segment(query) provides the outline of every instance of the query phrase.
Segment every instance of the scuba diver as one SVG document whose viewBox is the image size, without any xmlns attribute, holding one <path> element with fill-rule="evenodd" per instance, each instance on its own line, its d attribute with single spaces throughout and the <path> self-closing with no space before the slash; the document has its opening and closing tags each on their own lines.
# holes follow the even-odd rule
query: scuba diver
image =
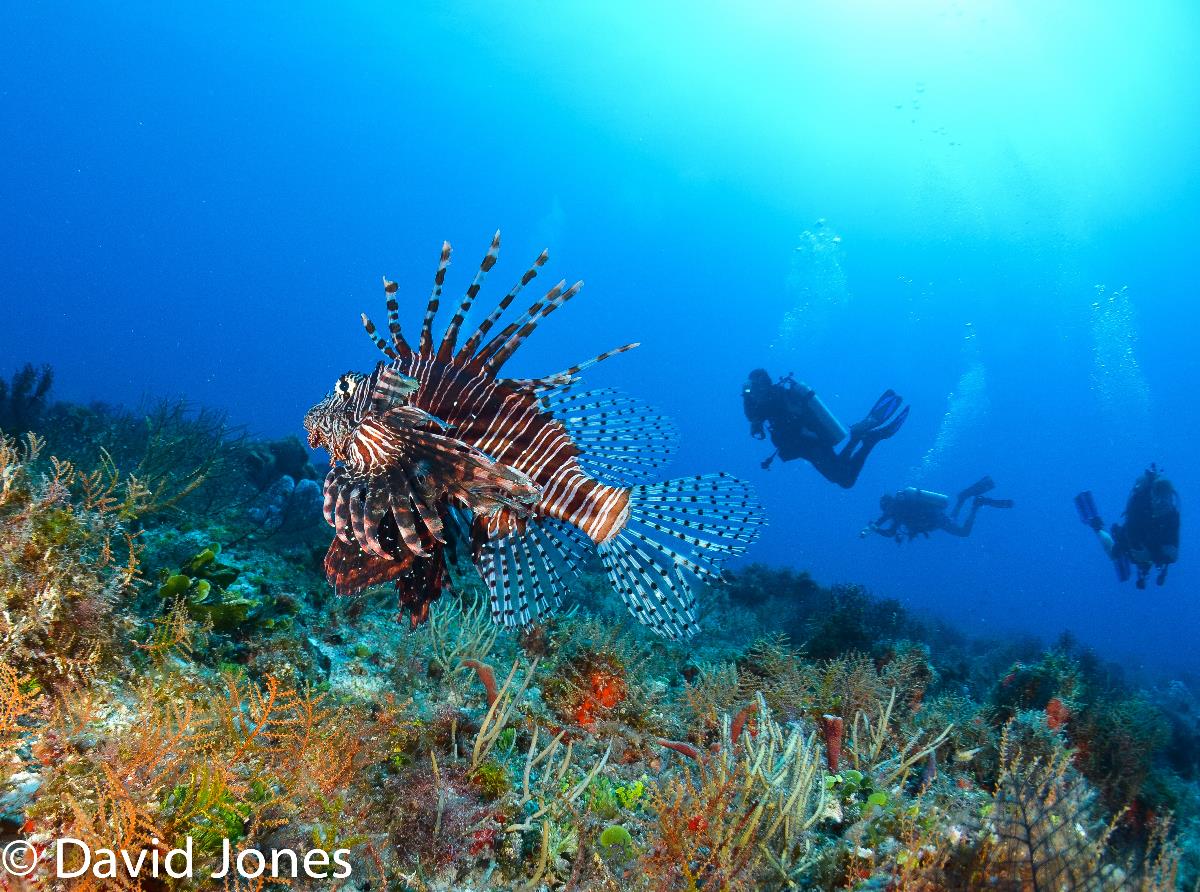
<svg viewBox="0 0 1200 892">
<path fill-rule="evenodd" d="M 896 415 L 903 400 L 892 390 L 886 391 L 863 420 L 855 424 L 847 431 L 810 387 L 798 381 L 790 374 L 774 383 L 765 369 L 754 369 L 743 388 L 743 408 L 754 438 L 761 440 L 768 436 L 777 450 L 761 463 L 766 470 L 776 457 L 785 462 L 798 458 L 805 459 L 829 481 L 848 489 L 854 485 L 871 450 L 881 441 L 895 435 L 907 418 L 910 410 L 907 406 Z M 848 436 L 846 444 L 838 451 L 833 447 Z"/>
<path fill-rule="evenodd" d="M 1132 574 L 1132 565 L 1137 567 L 1136 588 L 1145 589 L 1151 568 L 1157 568 L 1156 585 L 1165 584 L 1169 566 L 1178 560 L 1180 525 L 1180 507 L 1177 491 L 1154 463 L 1134 483 L 1123 514 L 1124 523 L 1113 523 L 1107 531 L 1090 491 L 1083 491 L 1075 497 L 1075 504 L 1081 520 L 1095 532 L 1107 556 L 1112 560 L 1120 581 L 1127 581 Z"/>
<path fill-rule="evenodd" d="M 860 532 L 860 539 L 873 532 L 887 538 L 894 538 L 898 544 L 922 534 L 927 538 L 932 531 L 941 530 L 955 536 L 965 537 L 970 535 L 979 507 L 1012 508 L 1014 503 L 1011 499 L 993 499 L 985 496 L 996 486 L 990 476 L 986 476 L 958 494 L 953 510 L 948 514 L 949 497 L 944 494 L 912 487 L 901 490 L 893 495 L 884 495 L 880 500 L 881 516 Z M 956 519 L 967 500 L 972 502 L 971 509 L 965 521 L 960 525 Z"/>
</svg>

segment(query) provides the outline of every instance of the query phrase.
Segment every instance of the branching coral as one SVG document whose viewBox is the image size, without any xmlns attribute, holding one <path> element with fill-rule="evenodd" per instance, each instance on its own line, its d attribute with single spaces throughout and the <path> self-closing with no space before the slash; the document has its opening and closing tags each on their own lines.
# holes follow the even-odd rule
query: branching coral
<svg viewBox="0 0 1200 892">
<path fill-rule="evenodd" d="M 1115 876 L 1103 864 L 1105 844 L 1112 827 L 1094 819 L 1093 794 L 1070 770 L 1070 753 L 1064 749 L 1049 759 L 1026 762 L 1020 753 L 1012 751 L 1005 733 L 1001 747 L 1001 769 L 992 817 L 992 842 L 985 851 L 985 869 L 990 888 L 1019 890 L 1052 889 L 1104 890 L 1121 888 Z"/>
<path fill-rule="evenodd" d="M 905 737 L 897 737 L 893 722 L 896 693 L 894 688 L 885 705 L 879 705 L 877 714 L 873 717 L 863 710 L 857 712 L 844 750 L 851 766 L 865 775 L 870 775 L 878 786 L 887 788 L 902 780 L 918 765 L 923 764 L 948 738 L 952 729 L 948 727 L 933 735 L 925 735 L 919 730 Z"/>
<path fill-rule="evenodd" d="M 1068 737 L 1076 748 L 1076 764 L 1083 774 L 1098 787 L 1106 807 L 1115 810 L 1132 805 L 1140 794 L 1151 772 L 1154 754 L 1168 739 L 1168 727 L 1162 713 L 1144 699 L 1136 696 L 1102 697 L 1080 710 L 1080 714 L 1067 728 Z"/>
<path fill-rule="evenodd" d="M 415 632 L 398 631 L 387 598 L 332 599 L 319 575 L 320 556 L 301 541 L 241 532 L 239 521 L 284 457 L 300 464 L 304 450 L 237 451 L 219 418 L 165 406 L 151 418 L 58 405 L 42 416 L 57 444 L 72 430 L 75 444 L 56 462 L 38 437 L 0 447 L 0 693 L 0 821 L 36 844 L 64 834 L 142 854 L 194 839 L 201 863 L 228 840 L 233 852 L 351 848 L 358 885 L 374 888 L 641 889 L 983 890 L 1032 888 L 1029 877 L 1073 876 L 1086 888 L 1163 892 L 1178 879 L 1179 855 L 1169 835 L 1168 803 L 1187 809 L 1187 792 L 1158 760 L 1153 699 L 1102 683 L 1099 671 L 1062 644 L 1049 656 L 1008 649 L 969 670 L 948 668 L 941 639 L 917 645 L 918 625 L 889 616 L 859 588 L 825 589 L 804 577 L 758 569 L 737 625 L 689 647 L 652 643 L 582 609 L 560 614 L 515 639 L 493 624 L 478 585 L 454 578 L 458 596 L 436 602 L 430 623 Z M 798 635 L 820 628 L 807 657 L 779 634 L 753 639 L 750 600 L 767 605 L 773 625 Z M 1116 833 L 1091 800 L 1090 782 L 1107 803 L 1141 792 Z M 263 609 L 220 617 L 224 592 L 264 604 Z M 146 587 L 135 578 L 138 556 L 167 571 Z M 138 889 L 134 877 L 95 880 L 93 889 Z M 998 758 L 999 712 L 1015 715 Z M 220 454 L 204 471 L 195 444 Z M 1091 865 L 1078 875 L 1056 872 L 1065 861 Z M 262 879 L 238 880 L 227 888 L 263 888 Z M 1143 834 L 1125 832 L 1136 810 Z M 961 640 L 955 658 L 973 662 Z"/>
<path fill-rule="evenodd" d="M 103 406 L 58 405 L 46 414 L 40 426 L 54 453 L 80 467 L 99 467 L 107 464 L 138 491 L 138 516 L 145 518 L 167 512 L 176 516 L 186 508 L 209 517 L 236 507 L 259 490 L 247 478 L 242 455 L 244 448 L 242 435 L 229 427 L 224 413 L 206 408 L 194 409 L 181 400 L 162 400 L 135 412 Z"/>
<path fill-rule="evenodd" d="M 16 745 L 21 742 L 26 730 L 21 723 L 34 709 L 39 699 L 37 695 L 27 690 L 28 680 L 20 678 L 14 670 L 0 661 L 0 786 L 8 781 L 15 767 L 21 765 L 22 759 L 16 754 Z"/>
<path fill-rule="evenodd" d="M 465 605 L 453 598 L 439 598 L 431 607 L 428 621 L 423 628 L 428 637 L 434 660 L 446 676 L 452 676 L 472 668 L 470 662 L 484 663 L 496 641 L 499 629 L 492 621 L 488 605 L 482 597 L 478 597 Z"/>
<path fill-rule="evenodd" d="M 519 681 L 513 684 L 520 664 L 515 661 L 505 681 L 496 690 L 493 696 L 489 691 L 489 706 L 476 735 L 472 751 L 470 766 L 471 770 L 477 769 L 488 756 L 506 727 L 522 697 L 533 679 L 537 661 L 535 660 Z"/>
<path fill-rule="evenodd" d="M 750 888 L 759 869 L 767 868 L 777 882 L 791 882 L 808 867 L 811 842 L 808 833 L 822 815 L 824 792 L 821 752 L 814 732 L 807 735 L 795 727 L 787 731 L 771 718 L 761 693 L 757 696 L 757 733 L 743 732 L 735 742 L 731 717 L 723 716 L 721 741 L 715 753 L 700 757 L 654 791 L 650 806 L 658 821 L 658 841 L 646 860 L 659 889 L 717 888 Z"/>
<path fill-rule="evenodd" d="M 354 812 L 336 804 L 365 795 L 372 765 L 381 764 L 394 716 L 385 708 L 370 718 L 352 709 L 327 705 L 325 695 L 291 689 L 269 677 L 261 686 L 232 675 L 225 678 L 223 692 L 172 675 L 143 688 L 138 705 L 123 717 L 96 711 L 93 697 L 81 694 L 76 704 L 63 703 L 54 727 L 44 733 L 37 753 L 45 780 L 43 792 L 32 811 L 35 824 L 54 835 L 73 835 L 94 847 L 121 848 L 135 854 L 157 845 L 178 846 L 191 836 L 203 856 L 212 856 L 223 840 L 261 839 L 285 824 L 306 821 L 328 822 L 332 807 L 342 827 L 354 821 Z M 123 874 L 99 888 L 141 889 L 138 878 Z M 94 742 L 85 749 L 77 743 L 85 738 Z"/>
<path fill-rule="evenodd" d="M 648 806 L 657 821 L 654 846 L 644 858 L 645 870 L 654 888 L 664 890 L 692 890 L 700 888 L 753 889 L 753 877 L 763 857 L 756 838 L 764 813 L 747 787 L 745 771 L 731 771 L 723 760 L 701 761 L 692 770 L 683 771 L 654 789 Z"/>
<path fill-rule="evenodd" d="M 25 690 L 22 680 L 12 668 L 0 661 L 0 749 L 7 749 L 21 732 L 19 720 L 31 712 L 36 701 L 36 697 Z"/>
<path fill-rule="evenodd" d="M 96 475 L 79 473 L 71 464 L 51 459 L 44 474 L 36 469 L 44 442 L 30 433 L 23 446 L 0 437 L 0 658 L 49 686 L 63 679 L 78 679 L 92 672 L 116 632 L 112 605 L 130 588 L 137 570 L 137 549 L 122 520 L 122 503 Z"/>
</svg>

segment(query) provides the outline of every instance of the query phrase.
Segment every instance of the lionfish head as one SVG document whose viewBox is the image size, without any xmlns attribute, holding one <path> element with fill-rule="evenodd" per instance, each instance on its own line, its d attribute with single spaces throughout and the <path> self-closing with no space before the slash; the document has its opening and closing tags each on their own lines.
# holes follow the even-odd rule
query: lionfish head
<svg viewBox="0 0 1200 892">
<path fill-rule="evenodd" d="M 305 414 L 304 423 L 311 448 L 325 448 L 330 454 L 332 461 L 345 459 L 345 450 L 356 426 L 362 419 L 363 405 L 366 401 L 362 398 L 368 376 L 354 372 L 348 372 L 339 377 L 333 390 Z"/>
</svg>

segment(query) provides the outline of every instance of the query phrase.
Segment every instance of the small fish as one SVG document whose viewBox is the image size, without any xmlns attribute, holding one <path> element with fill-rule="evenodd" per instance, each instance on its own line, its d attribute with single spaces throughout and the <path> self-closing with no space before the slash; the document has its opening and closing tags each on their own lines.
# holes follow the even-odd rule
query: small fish
<svg viewBox="0 0 1200 892">
<path fill-rule="evenodd" d="M 978 753 L 982 751 L 983 747 L 979 747 L 967 750 L 957 750 L 954 754 L 953 758 L 956 763 L 967 763 L 973 760 Z"/>
<path fill-rule="evenodd" d="M 368 336 L 386 358 L 369 373 L 347 372 L 304 419 L 310 445 L 328 450 L 331 467 L 324 484 L 325 517 L 336 532 L 325 559 L 326 575 L 339 594 L 352 594 L 372 585 L 394 581 L 414 624 L 422 620 L 448 580 L 447 564 L 464 544 L 489 591 L 493 620 L 510 628 L 529 625 L 558 607 L 572 577 L 595 555 L 631 613 L 660 636 L 688 639 L 697 631 L 695 584 L 720 581 L 722 560 L 744 552 L 766 522 L 748 484 L 723 473 L 652 483 L 650 474 L 673 452 L 674 431 L 670 423 L 639 401 L 610 390 L 575 391 L 582 370 L 638 346 L 630 343 L 552 375 L 534 379 L 502 378 L 501 369 L 542 320 L 577 295 L 583 284 L 560 282 L 486 342 L 497 321 L 548 259 L 545 251 L 459 348 L 459 331 L 499 251 L 499 232 L 439 342 L 432 331 L 452 250 L 444 243 L 417 344 L 410 345 L 400 330 L 397 283 L 384 279 L 389 337 L 383 338 L 367 315 L 361 317 Z"/>
</svg>

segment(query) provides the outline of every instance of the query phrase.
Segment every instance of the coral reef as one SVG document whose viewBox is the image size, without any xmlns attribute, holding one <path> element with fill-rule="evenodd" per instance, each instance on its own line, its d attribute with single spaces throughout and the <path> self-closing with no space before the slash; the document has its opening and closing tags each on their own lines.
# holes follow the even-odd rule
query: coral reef
<svg viewBox="0 0 1200 892">
<path fill-rule="evenodd" d="M 1138 685 L 1067 638 L 1054 643 L 978 641 L 849 585 L 825 587 L 803 574 L 750 565 L 709 601 L 721 631 L 683 646 L 634 629 L 598 574 L 580 580 L 594 597 L 514 636 L 493 626 L 481 586 L 464 572 L 416 630 L 398 620 L 394 593 L 377 589 L 347 600 L 331 597 L 320 571 L 324 537 L 314 485 L 293 442 L 255 442 L 214 415 L 166 403 L 144 414 L 59 403 L 32 416 L 45 430 L 0 442 L 0 831 L 44 856 L 26 888 L 53 888 L 49 848 L 64 835 L 150 859 L 191 842 L 198 862 L 218 867 L 225 846 L 254 877 L 148 878 L 122 863 L 73 881 L 79 890 L 262 889 L 278 880 L 298 889 L 942 890 L 1191 888 L 1200 876 L 1200 709 L 1187 679 Z"/>
</svg>

